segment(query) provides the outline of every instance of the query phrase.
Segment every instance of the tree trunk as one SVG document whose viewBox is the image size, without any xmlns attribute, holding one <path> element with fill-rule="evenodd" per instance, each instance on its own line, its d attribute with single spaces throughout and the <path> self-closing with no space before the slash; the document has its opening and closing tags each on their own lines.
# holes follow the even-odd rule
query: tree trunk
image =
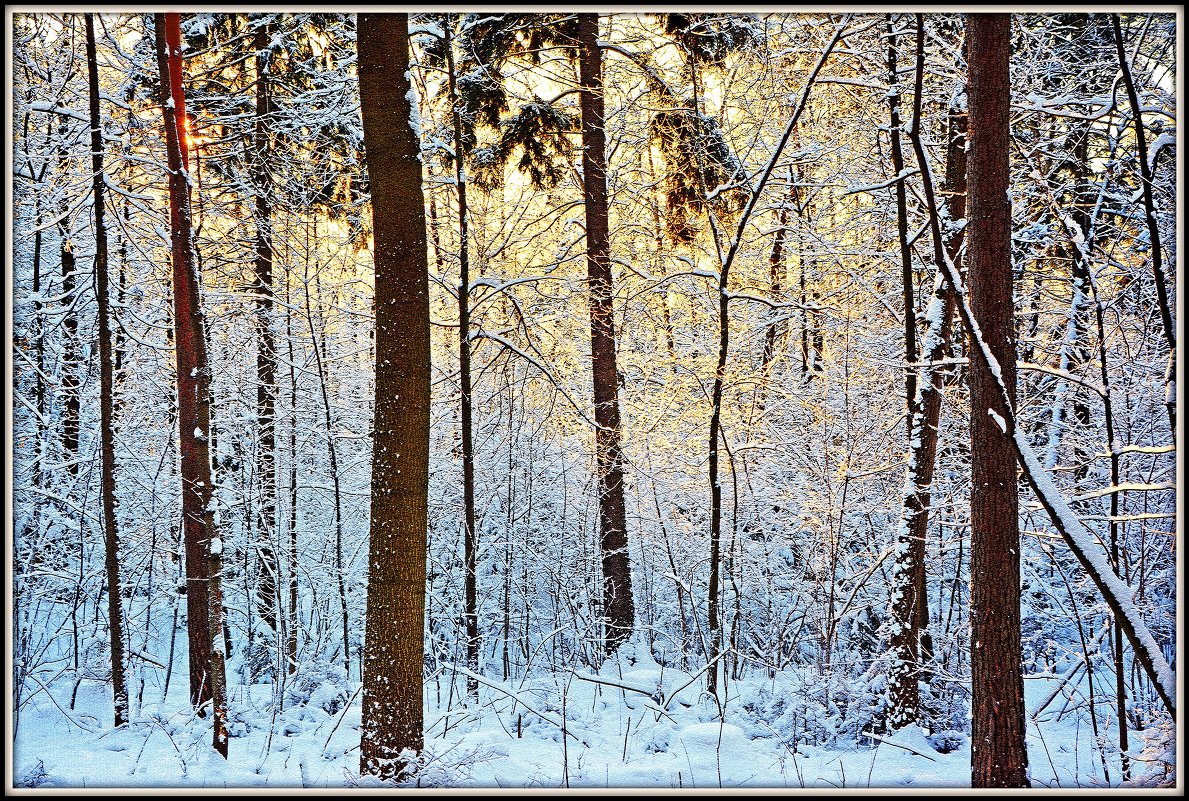
<svg viewBox="0 0 1189 801">
<path fill-rule="evenodd" d="M 999 376 L 979 359 L 970 363 L 972 488 L 971 493 L 972 567 L 972 785 L 976 787 L 1028 787 L 1021 649 L 1018 489 L 1014 447 L 1001 422 L 1011 413 L 1005 400 L 1014 405 L 1016 360 L 1013 303 L 1009 185 L 1010 111 L 1011 88 L 1009 74 L 1011 16 L 1007 14 L 968 14 L 970 138 L 968 170 L 970 213 L 968 250 L 971 312 L 992 355 L 999 364 Z"/>
<path fill-rule="evenodd" d="M 721 432 L 721 411 L 729 344 L 729 272 L 743 242 L 743 234 L 779 158 L 789 141 L 807 104 L 810 92 L 818 75 L 841 36 L 845 25 L 838 27 L 809 75 L 784 131 L 759 179 L 754 185 L 738 221 L 736 232 L 720 262 L 718 276 L 719 348 L 711 399 L 711 414 L 709 432 L 708 476 L 711 491 L 710 525 L 711 529 L 710 576 L 708 599 L 708 661 L 707 690 L 713 697 L 717 691 L 719 621 L 718 598 L 718 580 L 722 507 L 720 478 L 718 472 L 718 444 Z"/>
<path fill-rule="evenodd" d="M 289 440 L 289 496 L 287 533 L 288 537 L 288 635 L 286 647 L 288 662 L 287 672 L 291 675 L 297 670 L 298 633 L 300 621 L 298 593 L 297 512 L 298 495 L 297 486 L 297 387 L 293 346 L 291 289 L 291 274 L 287 268 L 285 287 L 285 312 L 290 413 Z"/>
<path fill-rule="evenodd" d="M 1036 496 L 1052 523 L 1100 592 L 1133 649 L 1135 658 L 1171 717 L 1176 718 L 1176 675 L 1133 600 L 1135 593 L 1100 555 L 1101 543 L 1090 533 L 1073 512 L 1065 498 L 1056 489 L 1024 433 L 1018 427 L 1007 388 L 996 382 L 1002 406 L 1007 413 L 1002 421 L 1013 447 L 1015 457 Z M 930 225 L 934 235 L 936 261 L 945 266 L 946 280 L 955 296 L 955 307 L 969 338 L 971 358 L 993 375 L 1000 370 L 997 359 L 986 342 L 965 295 L 964 282 L 943 251 L 935 243 L 942 241 L 934 190 L 929 170 L 923 170 L 922 185 L 927 206 L 931 209 Z M 913 144 L 919 163 L 927 164 L 927 155 L 920 137 L 913 137 Z"/>
<path fill-rule="evenodd" d="M 183 537 L 186 557 L 191 701 L 196 710 L 211 702 L 213 715 L 213 746 L 222 756 L 227 757 L 226 692 L 220 580 L 222 543 L 213 526 L 213 490 L 208 441 L 210 426 L 209 370 L 192 239 L 181 38 L 179 13 L 155 14 L 155 24 L 168 161 L 177 382 Z"/>
<path fill-rule="evenodd" d="M 794 202 L 795 187 L 790 174 L 790 184 L 788 192 L 777 213 L 776 230 L 773 235 L 773 242 L 769 260 L 770 298 L 775 304 L 781 301 L 785 269 L 783 255 L 784 246 L 788 233 L 788 213 L 790 204 Z M 779 333 L 780 323 L 774 321 L 769 323 L 765 331 L 764 344 L 761 360 L 761 371 L 767 373 L 775 357 L 777 340 Z"/>
<path fill-rule="evenodd" d="M 920 719 L 918 683 L 932 658 L 932 641 L 928 631 L 929 620 L 925 560 L 932 483 L 938 443 L 944 371 L 941 367 L 924 366 L 909 411 L 909 463 L 903 503 L 900 551 L 893 569 L 894 601 L 892 605 L 893 631 L 890 644 L 895 660 L 889 672 L 889 727 L 896 728 Z M 947 217 L 955 224 L 966 216 L 966 113 L 960 101 L 949 108 L 946 160 Z M 932 365 L 944 359 L 950 347 L 950 329 L 954 312 L 954 299 L 946 284 L 940 264 L 928 309 L 921 343 L 924 365 Z M 958 263 L 963 234 L 959 228 L 944 245 L 951 261 Z M 914 99 L 914 116 L 911 137 L 919 138 L 920 102 Z M 917 77 L 923 76 L 923 49 L 918 49 Z"/>
<path fill-rule="evenodd" d="M 122 601 L 120 589 L 119 543 L 115 496 L 114 395 L 112 340 L 109 319 L 108 278 L 108 245 L 104 220 L 105 206 L 105 181 L 97 58 L 93 13 L 85 15 L 88 72 L 93 184 L 93 207 L 95 230 L 95 289 L 97 302 L 100 374 L 101 498 L 105 546 L 105 565 L 108 593 L 108 614 L 111 655 L 115 727 L 128 723 L 129 703 L 125 680 Z"/>
<path fill-rule="evenodd" d="M 259 565 L 256 603 L 260 617 L 275 633 L 278 629 L 278 564 L 274 548 L 277 506 L 275 404 L 278 391 L 276 373 L 276 347 L 271 328 L 274 295 L 273 284 L 274 255 L 272 225 L 271 183 L 267 158 L 269 150 L 269 118 L 271 107 L 269 42 L 271 37 L 270 18 L 265 14 L 258 22 L 253 41 L 256 72 L 256 102 L 251 171 L 254 193 L 256 310 L 255 323 L 257 338 L 257 425 L 256 469 L 259 491 L 256 525 L 256 552 Z"/>
<path fill-rule="evenodd" d="M 579 14 L 578 34 L 581 95 L 583 190 L 586 213 L 587 261 L 590 296 L 591 342 L 595 423 L 595 444 L 599 499 L 599 527 L 602 558 L 604 634 L 608 657 L 631 635 L 635 615 L 627 534 L 615 335 L 612 274 L 609 249 L 609 222 L 602 77 L 602 58 L 598 43 L 599 22 L 597 13 Z"/>
<path fill-rule="evenodd" d="M 479 673 L 479 641 L 476 574 L 478 547 L 476 529 L 473 429 L 473 402 L 471 376 L 469 231 L 467 216 L 468 212 L 464 158 L 463 127 L 457 91 L 452 36 L 454 15 L 448 15 L 443 27 L 446 37 L 445 44 L 454 147 L 455 182 L 459 217 L 459 263 L 460 273 L 458 291 L 459 319 L 460 409 L 464 510 L 464 616 L 466 640 L 466 664 L 471 673 Z M 478 702 L 478 681 L 469 674 L 466 678 L 467 693 Z"/>
<path fill-rule="evenodd" d="M 315 330 L 312 316 L 308 268 L 304 283 L 304 307 L 319 383 L 327 440 L 328 466 L 332 481 L 334 505 L 334 527 L 335 577 L 340 605 L 342 644 L 345 673 L 350 677 L 350 660 L 349 619 L 343 551 L 343 524 L 341 478 L 338 465 L 333 416 L 329 396 L 327 360 L 324 353 L 325 333 L 320 341 Z"/>
<path fill-rule="evenodd" d="M 430 377 L 428 267 L 419 141 L 411 125 L 407 14 L 359 14 L 358 27 L 359 80 L 367 164 L 372 196 L 375 253 L 376 373 L 371 520 L 361 736 L 360 772 L 392 780 L 414 766 L 401 752 L 420 752 L 423 747 L 423 656 L 426 571 Z"/>
<path fill-rule="evenodd" d="M 79 356 L 76 272 L 76 260 L 72 238 L 68 199 L 63 198 L 57 227 L 60 241 L 59 250 L 62 285 L 61 290 L 62 315 L 62 354 L 60 362 L 62 403 L 60 439 L 68 474 L 72 479 L 77 477 L 79 470 L 80 418 L 80 399 Z M 64 171 L 68 169 L 68 156 L 62 144 L 58 153 L 59 167 Z M 64 118 L 59 127 L 59 135 L 64 139 L 66 135 L 66 126 Z"/>
<path fill-rule="evenodd" d="M 901 268 L 905 357 L 908 367 L 905 374 L 906 389 L 905 398 L 907 414 L 908 434 L 911 439 L 911 423 L 912 409 L 916 395 L 917 377 L 915 365 L 918 355 L 916 336 L 916 313 L 912 264 L 912 253 L 908 238 L 907 200 L 906 179 L 903 174 L 905 168 L 901 145 L 900 95 L 897 72 L 896 36 L 891 13 L 887 16 L 889 31 L 889 38 L 887 55 L 890 88 L 888 95 L 890 122 L 889 134 L 891 158 L 894 172 L 898 178 L 894 186 L 897 214 L 897 236 L 901 260 Z M 921 121 L 914 117 L 914 126 Z"/>
<path fill-rule="evenodd" d="M 922 563 L 923 549 L 914 538 L 913 523 L 921 514 L 915 485 L 906 482 L 903 509 L 897 539 L 891 586 L 892 596 L 889 647 L 892 659 L 888 671 L 888 726 L 894 729 L 917 722 L 919 713 L 919 632 L 916 612 L 917 588 L 914 579 L 918 564 Z M 889 30 L 887 55 L 889 90 L 887 97 L 890 117 L 889 136 L 892 166 L 895 177 L 896 225 L 900 256 L 903 299 L 905 361 L 907 365 L 905 383 L 907 436 L 909 448 L 908 482 L 912 482 L 918 472 L 913 461 L 916 442 L 921 442 L 918 417 L 916 317 L 911 249 L 908 238 L 907 199 L 901 143 L 900 94 L 897 61 L 896 33 L 893 17 L 890 13 L 886 18 Z"/>
</svg>

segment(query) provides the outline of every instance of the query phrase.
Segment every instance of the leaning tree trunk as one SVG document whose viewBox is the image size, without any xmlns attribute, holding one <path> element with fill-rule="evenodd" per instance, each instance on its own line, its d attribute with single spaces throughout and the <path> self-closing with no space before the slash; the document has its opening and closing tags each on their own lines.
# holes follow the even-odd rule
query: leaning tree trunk
<svg viewBox="0 0 1189 801">
<path fill-rule="evenodd" d="M 613 283 L 609 249 L 609 219 L 601 52 L 598 45 L 598 13 L 579 14 L 578 35 L 581 95 L 583 190 L 586 213 L 587 259 L 590 305 L 596 460 L 598 484 L 600 541 L 604 587 L 603 598 L 604 632 L 607 656 L 613 654 L 631 634 L 635 615 L 627 535 L 624 479 L 613 302 Z"/>
<path fill-rule="evenodd" d="M 715 374 L 711 397 L 711 413 L 709 430 L 708 477 L 711 490 L 710 524 L 711 540 L 708 603 L 708 661 L 707 690 L 713 697 L 718 690 L 719 630 L 719 602 L 718 593 L 722 498 L 718 464 L 718 446 L 721 434 L 721 411 L 730 341 L 729 334 L 729 272 L 743 242 L 743 234 L 781 154 L 789 141 L 807 104 L 810 92 L 817 77 L 847 26 L 844 21 L 837 28 L 809 75 L 780 140 L 772 151 L 768 162 L 750 193 L 726 253 L 721 258 L 718 277 L 719 342 Z"/>
<path fill-rule="evenodd" d="M 391 780 L 415 766 L 403 751 L 418 753 L 423 749 L 423 660 L 426 573 L 430 376 L 428 264 L 419 140 L 411 125 L 408 18 L 407 14 L 359 14 L 358 27 L 359 82 L 367 165 L 371 189 L 375 251 L 375 326 L 376 376 L 368 594 L 367 599 L 360 760 L 360 772 Z"/>
<path fill-rule="evenodd" d="M 1010 102 L 1011 90 L 1009 72 L 1011 15 L 1007 14 L 968 14 L 970 135 L 968 170 L 970 217 L 968 240 L 970 310 L 990 353 L 999 364 L 998 375 L 976 358 L 970 365 L 972 482 L 971 486 L 972 700 L 972 785 L 976 787 L 1028 787 L 1021 649 L 1020 572 L 1017 472 L 1014 447 L 1003 423 L 1014 405 L 1016 364 L 1011 253 L 1011 223 L 1009 194 Z"/>
<path fill-rule="evenodd" d="M 107 580 L 109 633 L 110 640 L 115 727 L 128 723 L 129 703 L 125 680 L 122 604 L 120 588 L 119 543 L 115 496 L 114 395 L 113 365 L 108 292 L 108 245 L 105 227 L 105 181 L 97 57 L 93 13 L 85 15 L 89 91 L 90 122 L 93 180 L 93 207 L 95 230 L 95 287 L 97 302 L 100 381 L 101 494 L 105 548 L 105 567 Z"/>
<path fill-rule="evenodd" d="M 182 484 L 182 523 L 186 557 L 191 701 L 196 710 L 211 702 L 213 723 L 213 746 L 222 756 L 227 757 L 227 712 L 220 576 L 223 544 L 213 526 L 213 489 L 209 450 L 210 418 L 210 376 L 193 250 L 185 116 L 180 14 L 155 14 L 155 24 L 168 164 L 174 302 L 175 352 L 177 373 L 180 469 Z"/>
</svg>

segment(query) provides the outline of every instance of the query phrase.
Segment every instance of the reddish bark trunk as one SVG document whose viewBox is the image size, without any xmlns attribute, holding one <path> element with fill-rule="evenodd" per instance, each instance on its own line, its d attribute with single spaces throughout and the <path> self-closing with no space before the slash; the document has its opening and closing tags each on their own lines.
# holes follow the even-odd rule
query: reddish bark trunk
<svg viewBox="0 0 1189 801">
<path fill-rule="evenodd" d="M 180 469 L 182 484 L 182 522 L 186 561 L 191 703 L 198 709 L 210 702 L 214 727 L 213 746 L 227 757 L 226 698 L 222 628 L 222 603 L 219 579 L 221 568 L 221 543 L 213 529 L 213 488 L 208 439 L 210 432 L 209 375 L 204 329 L 193 250 L 184 93 L 182 81 L 182 48 L 179 13 L 154 15 L 166 140 L 169 183 L 176 367 L 177 371 Z"/>
<path fill-rule="evenodd" d="M 972 692 L 973 696 L 972 785 L 976 787 L 1028 787 L 1021 657 L 1018 491 L 1015 447 L 999 423 L 1008 416 L 1000 381 L 1014 406 L 1016 353 L 1012 282 L 1010 201 L 1008 197 L 1011 87 L 1009 73 L 1011 15 L 1007 14 L 971 14 L 966 17 L 969 42 L 969 148 L 968 179 L 970 214 L 968 237 L 969 286 L 971 313 L 1002 373 L 996 377 L 981 360 L 970 360 L 972 488 L 971 492 Z"/>
<path fill-rule="evenodd" d="M 587 257 L 590 304 L 596 459 L 598 477 L 600 539 L 604 583 L 603 606 L 606 653 L 612 655 L 631 634 L 635 616 L 628 549 L 615 336 L 612 274 L 609 251 L 609 209 L 607 184 L 601 51 L 598 46 L 598 13 L 579 14 L 579 63 L 581 94 L 583 187 L 586 213 Z"/>
<path fill-rule="evenodd" d="M 419 141 L 410 124 L 408 14 L 360 14 L 358 28 L 359 81 L 367 165 L 372 199 L 375 252 L 376 376 L 372 493 L 360 759 L 360 772 L 392 780 L 412 765 L 402 751 L 420 752 L 423 747 L 423 661 L 426 576 L 430 377 L 430 353 L 427 245 Z"/>
</svg>

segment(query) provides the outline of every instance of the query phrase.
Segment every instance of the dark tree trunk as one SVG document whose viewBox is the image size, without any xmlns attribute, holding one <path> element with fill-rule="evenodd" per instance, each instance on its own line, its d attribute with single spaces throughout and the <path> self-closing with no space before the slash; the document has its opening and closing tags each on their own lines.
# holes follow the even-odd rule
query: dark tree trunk
<svg viewBox="0 0 1189 801">
<path fill-rule="evenodd" d="M 908 238 L 907 200 L 906 179 L 902 176 L 905 168 L 901 144 L 900 92 L 898 82 L 896 37 L 891 14 L 888 15 L 889 37 L 887 56 L 890 89 L 888 96 L 890 122 L 889 135 L 891 159 L 895 175 L 899 177 L 894 186 L 897 214 L 897 240 L 900 247 L 905 357 L 908 366 L 905 375 L 906 389 L 905 393 L 907 433 L 911 439 L 911 414 L 916 395 L 917 377 L 915 364 L 918 357 L 916 334 L 916 312 L 912 264 L 912 253 Z M 921 121 L 914 116 L 914 126 Z"/>
<path fill-rule="evenodd" d="M 788 211 L 795 192 L 790 175 L 790 183 L 788 194 L 778 210 L 776 223 L 777 227 L 773 237 L 773 242 L 769 260 L 770 296 L 773 302 L 780 302 L 783 290 L 785 268 L 783 256 L 784 247 L 788 232 Z M 768 370 L 775 357 L 780 324 L 775 321 L 769 323 L 765 331 L 764 346 L 761 361 L 761 371 Z"/>
<path fill-rule="evenodd" d="M 983 338 L 1000 367 L 1000 376 L 994 375 L 980 359 L 970 363 L 972 488 L 971 493 L 972 566 L 972 785 L 976 787 L 1028 787 L 1021 657 L 1018 492 L 1014 445 L 1002 426 L 1010 414 L 1003 397 L 1014 404 L 1016 359 L 1012 287 L 1010 201 L 1008 197 L 1011 88 L 1009 74 L 1011 16 L 1007 14 L 968 14 L 970 139 L 968 169 L 970 213 L 968 244 L 970 308 Z"/>
<path fill-rule="evenodd" d="M 71 478 L 77 477 L 79 470 L 80 410 L 79 345 L 78 336 L 76 259 L 71 233 L 67 201 L 63 199 L 61 211 L 63 215 L 57 226 L 60 240 L 59 251 L 62 283 L 61 292 L 63 313 L 62 322 L 61 390 L 62 398 L 61 431 L 61 443 L 68 473 Z M 64 170 L 68 167 L 66 150 L 59 150 L 59 166 Z M 64 135 L 65 123 L 60 126 L 60 135 Z"/>
<path fill-rule="evenodd" d="M 105 547 L 105 565 L 108 594 L 108 613 L 111 656 L 115 727 L 128 723 L 129 703 L 125 680 L 122 605 L 120 585 L 118 525 L 115 500 L 114 391 L 112 348 L 108 293 L 108 245 L 105 226 L 105 181 L 97 58 L 93 13 L 85 15 L 88 72 L 95 231 L 95 289 L 97 301 L 100 381 L 101 496 Z"/>
<path fill-rule="evenodd" d="M 202 313 L 193 251 L 185 115 L 180 14 L 155 14 L 159 67 L 168 161 L 174 308 L 175 348 L 177 373 L 180 469 L 182 484 L 182 520 L 186 559 L 191 701 L 197 710 L 210 702 L 213 713 L 213 747 L 227 757 L 226 692 L 220 579 L 222 542 L 214 530 L 212 500 L 213 490 L 209 446 L 210 420 L 209 373 Z"/>
<path fill-rule="evenodd" d="M 721 432 L 721 410 L 730 340 L 729 315 L 729 271 L 743 243 L 743 233 L 780 156 L 795 130 L 817 76 L 841 36 L 842 28 L 838 28 L 809 75 L 783 134 L 760 177 L 754 186 L 739 218 L 736 232 L 720 262 L 717 282 L 719 335 L 718 352 L 711 398 L 711 412 L 708 441 L 708 475 L 711 492 L 710 521 L 710 575 L 708 597 L 708 659 L 707 690 L 713 697 L 717 694 L 720 627 L 720 613 L 718 595 L 722 502 L 718 449 Z"/>
<path fill-rule="evenodd" d="M 419 142 L 410 125 L 408 14 L 360 14 L 358 24 L 359 81 L 367 165 L 371 189 L 375 248 L 376 384 L 370 542 L 360 759 L 360 772 L 392 780 L 412 765 L 400 755 L 406 749 L 416 753 L 423 749 L 423 662 L 426 571 L 430 376 L 428 262 Z"/>
<path fill-rule="evenodd" d="M 46 453 L 45 445 L 47 410 L 45 380 L 45 332 L 44 305 L 41 299 L 41 273 L 43 238 L 41 211 L 42 192 L 37 187 L 34 198 L 34 221 L 36 226 L 32 258 L 32 290 L 34 299 L 31 335 L 35 347 L 34 394 L 36 414 L 36 430 L 33 448 L 31 485 L 36 490 L 43 489 L 44 475 L 41 462 Z M 41 530 L 41 504 L 34 504 L 29 524 L 26 528 L 26 535 L 30 537 Z M 45 176 L 48 166 L 44 163 L 35 183 L 40 184 Z M 47 140 L 52 132 L 52 121 L 47 123 Z"/>
<path fill-rule="evenodd" d="M 287 533 L 288 537 L 288 635 L 286 647 L 288 662 L 288 673 L 293 674 L 297 667 L 298 634 L 300 622 L 298 592 L 297 511 L 298 496 L 297 485 L 297 387 L 293 346 L 291 287 L 290 271 L 286 269 L 285 296 L 285 314 L 290 411 L 289 442 L 289 484 Z"/>
<path fill-rule="evenodd" d="M 923 539 L 918 543 L 914 538 L 913 523 L 921 514 L 916 487 L 906 489 L 893 567 L 891 617 L 889 644 L 892 660 L 888 672 L 888 727 L 895 728 L 915 723 L 919 714 L 919 633 L 916 607 L 919 600 L 914 579 L 918 564 L 923 562 Z M 889 133 L 891 161 L 895 177 L 896 227 L 900 255 L 903 300 L 905 360 L 907 365 L 905 385 L 907 437 L 909 445 L 909 482 L 915 480 L 914 442 L 920 442 L 916 364 L 918 357 L 916 338 L 916 316 L 911 249 L 908 238 L 907 199 L 901 143 L 900 93 L 897 69 L 897 44 L 893 16 L 889 13 L 887 63 L 890 89 L 887 96 L 890 120 Z"/>
<path fill-rule="evenodd" d="M 929 625 L 925 561 L 931 494 L 938 442 L 943 383 L 946 371 L 941 367 L 928 366 L 923 368 L 909 411 L 909 467 L 902 516 L 902 558 L 895 563 L 893 584 L 897 594 L 892 606 L 893 632 L 890 643 L 898 661 L 889 672 L 889 725 L 894 728 L 914 722 L 920 717 L 918 683 L 925 675 L 933 654 Z M 966 113 L 959 102 L 949 108 L 946 159 L 945 189 L 948 219 L 955 223 L 964 219 L 966 212 Z M 925 365 L 934 365 L 944 359 L 950 348 L 950 329 L 954 313 L 954 298 L 943 278 L 944 272 L 940 266 L 928 310 L 921 346 Z M 951 261 L 957 265 L 964 231 L 959 228 L 943 246 Z M 918 82 L 923 74 L 923 36 L 918 27 L 917 72 Z M 911 138 L 919 139 L 920 102 L 915 100 Z M 941 247 L 935 244 L 935 258 Z"/>
<path fill-rule="evenodd" d="M 635 614 L 628 549 L 624 481 L 613 303 L 613 288 L 609 249 L 609 226 L 601 52 L 598 45 L 598 13 L 579 14 L 578 35 L 581 94 L 583 189 L 586 213 L 587 259 L 590 304 L 596 459 L 599 494 L 599 521 L 604 587 L 603 599 L 604 631 L 607 655 L 613 654 L 632 632 Z"/>
<path fill-rule="evenodd" d="M 455 180 L 459 219 L 459 263 L 460 273 L 458 291 L 459 321 L 460 406 L 464 509 L 464 617 L 466 637 L 466 661 L 468 669 L 474 673 L 479 671 L 479 645 L 477 587 L 477 554 L 473 430 L 473 403 L 471 373 L 469 233 L 462 119 L 457 91 L 452 37 L 453 15 L 448 15 L 444 27 L 446 38 L 445 43 L 455 158 Z M 466 676 L 467 693 L 478 701 L 478 682 L 474 676 Z"/>
<path fill-rule="evenodd" d="M 276 347 L 271 327 L 274 296 L 273 283 L 274 250 L 273 246 L 270 167 L 267 157 L 269 150 L 269 116 L 272 111 L 269 43 L 271 36 L 271 26 L 268 15 L 258 22 L 253 40 L 256 72 L 255 122 L 252 146 L 251 176 L 254 191 L 256 311 L 255 322 L 257 337 L 257 424 L 256 471 L 260 489 L 256 523 L 256 551 L 259 564 L 259 581 L 256 600 L 259 616 L 275 633 L 278 629 L 278 564 L 274 548 L 277 506 L 275 408 L 277 394 Z"/>
</svg>

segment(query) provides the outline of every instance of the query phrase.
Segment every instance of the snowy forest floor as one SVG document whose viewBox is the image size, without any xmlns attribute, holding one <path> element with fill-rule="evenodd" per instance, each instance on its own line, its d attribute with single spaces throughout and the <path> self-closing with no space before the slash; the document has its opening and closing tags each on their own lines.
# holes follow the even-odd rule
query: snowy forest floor
<svg viewBox="0 0 1189 801">
<path fill-rule="evenodd" d="M 578 787 L 716 788 L 721 787 L 835 788 L 970 786 L 970 737 L 951 732 L 931 737 L 914 726 L 883 739 L 838 737 L 832 747 L 793 746 L 801 722 L 784 700 L 815 686 L 811 676 L 787 672 L 729 682 L 723 712 L 704 691 L 704 675 L 688 685 L 692 676 L 627 654 L 606 663 L 598 675 L 570 671 L 506 683 L 483 679 L 478 705 L 459 703 L 465 680 L 460 672 L 451 698 L 448 669 L 440 682 L 426 682 L 426 747 L 417 784 L 423 787 L 551 788 Z M 210 724 L 189 711 L 183 661 L 164 702 L 150 701 L 162 691 L 149 685 L 130 726 L 111 728 L 111 695 L 107 683 L 82 681 L 72 711 L 68 709 L 75 682 L 67 680 L 27 692 L 19 713 L 13 757 L 13 780 L 18 787 L 336 787 L 369 785 L 357 772 L 361 702 L 357 682 L 347 683 L 332 670 L 289 689 L 284 707 L 276 712 L 273 684 L 231 684 L 231 758 L 225 762 L 210 746 Z M 1066 684 L 1038 716 L 1033 714 L 1062 682 L 1053 676 L 1025 679 L 1030 774 L 1033 787 L 1101 787 L 1120 784 L 1120 768 L 1108 700 L 1099 695 L 1098 739 L 1089 721 L 1086 684 Z M 1132 733 L 1132 754 L 1142 751 L 1144 739 Z M 1150 772 L 1150 766 L 1133 762 L 1136 774 Z"/>
</svg>

